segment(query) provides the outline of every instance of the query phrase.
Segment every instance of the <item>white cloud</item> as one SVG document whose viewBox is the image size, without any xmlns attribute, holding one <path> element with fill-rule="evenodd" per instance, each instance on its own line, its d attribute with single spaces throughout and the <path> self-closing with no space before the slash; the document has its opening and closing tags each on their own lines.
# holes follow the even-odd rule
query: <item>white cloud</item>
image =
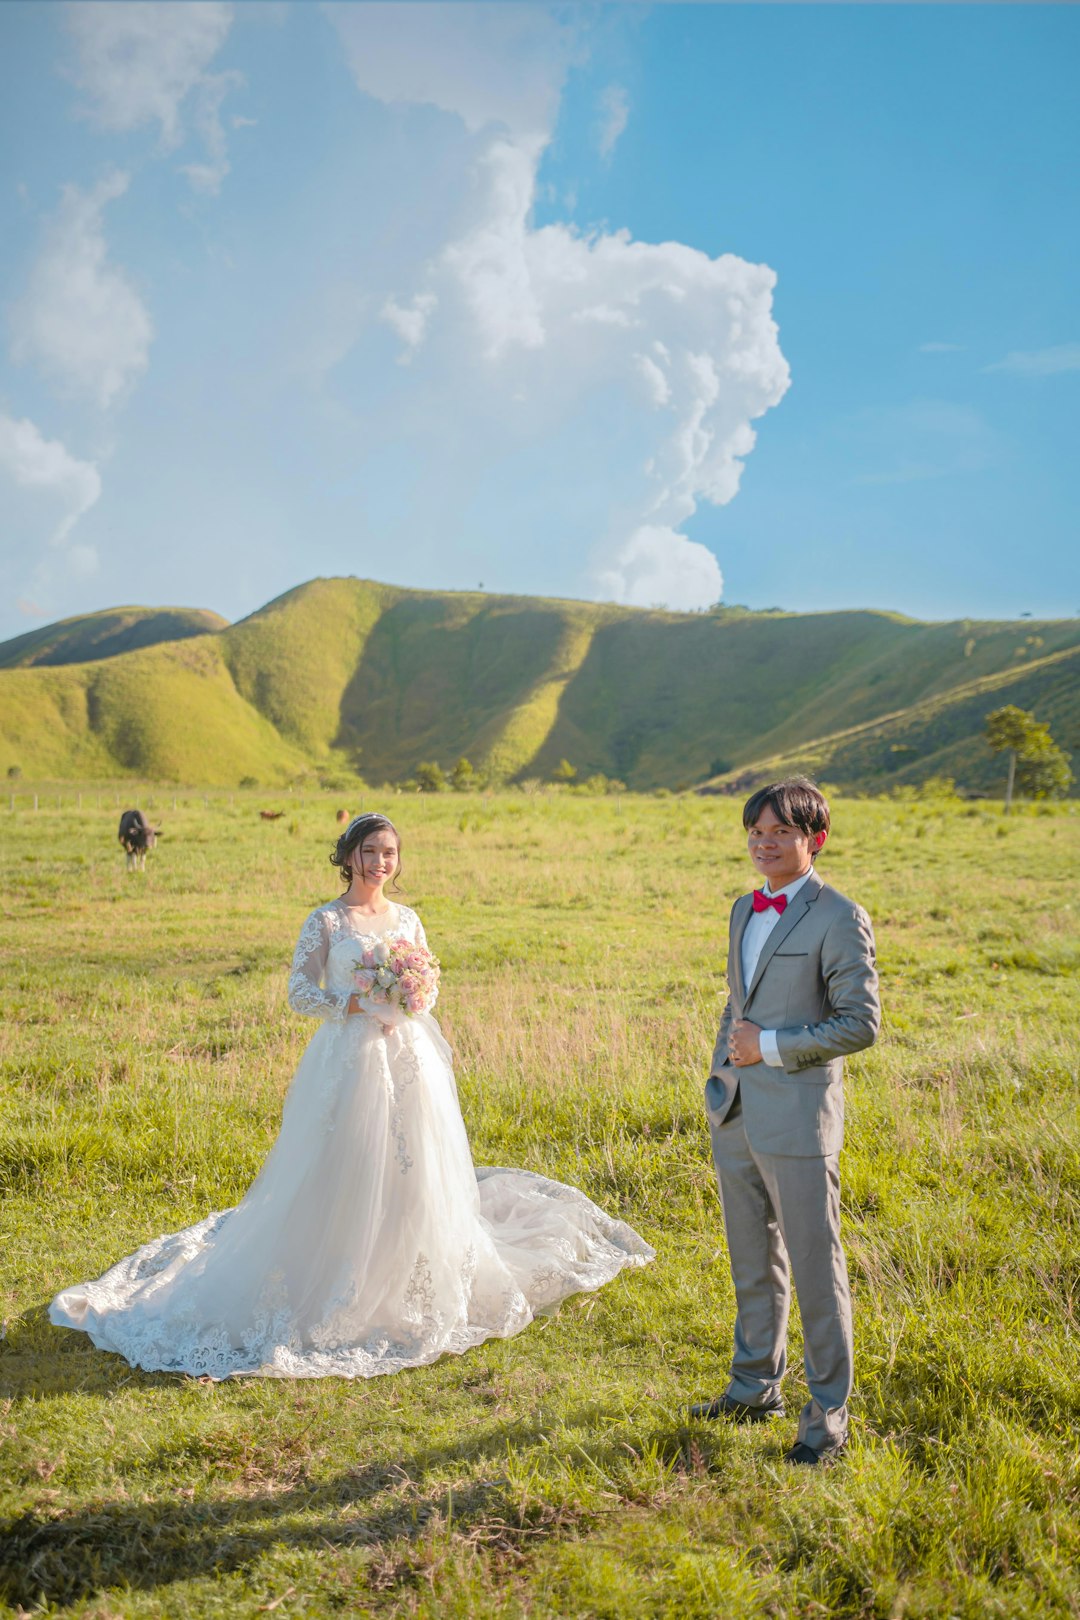
<svg viewBox="0 0 1080 1620">
<path fill-rule="evenodd" d="M 193 122 L 203 141 L 206 157 L 204 162 L 181 165 L 181 172 L 185 174 L 194 188 L 211 195 L 216 195 L 230 170 L 225 132 L 221 117 L 221 108 L 225 96 L 232 87 L 243 82 L 242 75 L 231 72 L 205 76 L 193 95 Z"/>
<path fill-rule="evenodd" d="M 788 368 L 780 351 L 771 312 L 774 273 L 728 255 L 715 259 L 679 243 L 651 244 L 633 241 L 627 232 L 585 236 L 564 225 L 531 228 L 532 167 L 518 148 L 498 143 L 487 153 L 488 189 L 477 226 L 445 250 L 433 276 L 435 286 L 454 285 L 488 362 L 505 362 L 518 350 L 543 349 L 543 387 L 556 398 L 615 382 L 625 387 L 633 375 L 646 378 L 651 405 L 667 405 L 675 418 L 653 426 L 650 514 L 660 523 L 679 522 L 693 513 L 699 497 L 723 505 L 737 493 L 742 458 L 755 442 L 749 421 L 777 402 L 788 386 Z M 443 290 L 444 302 L 454 308 L 451 291 Z"/>
<path fill-rule="evenodd" d="M 206 148 L 206 161 L 182 167 L 194 187 L 216 193 L 228 169 L 225 136 L 220 114 L 223 98 L 241 79 L 237 73 L 210 74 L 207 70 L 226 40 L 233 20 L 233 6 L 213 0 L 77 0 L 66 8 L 66 21 L 76 55 L 69 75 L 87 95 L 86 113 L 103 128 L 123 132 L 156 122 L 164 149 L 175 149 L 186 136 L 186 111 Z"/>
<path fill-rule="evenodd" d="M 598 583 L 604 595 L 619 603 L 648 607 L 663 606 L 676 610 L 691 610 L 720 601 L 723 590 L 723 577 L 715 556 L 704 546 L 669 528 L 645 525 L 640 527 L 622 544 L 606 569 L 599 571 Z"/>
<path fill-rule="evenodd" d="M 988 372 L 1003 372 L 1031 376 L 1046 376 L 1080 370 L 1080 343 L 1073 343 L 1029 351 L 1013 351 L 1003 359 L 984 368 Z"/>
<path fill-rule="evenodd" d="M 323 6 L 324 12 L 340 34 L 353 77 L 362 91 L 386 103 L 428 104 L 459 116 L 474 134 L 490 125 L 502 125 L 516 140 L 533 147 L 546 140 L 552 131 L 566 72 L 580 52 L 577 26 L 544 6 L 509 4 L 446 4 L 436 0 L 417 0 L 404 6 L 397 0 L 344 1 Z"/>
<path fill-rule="evenodd" d="M 108 259 L 102 218 L 105 207 L 127 191 L 128 175 L 113 172 L 87 193 L 72 185 L 64 186 L 58 210 L 48 223 L 43 249 L 32 269 L 27 290 L 11 312 L 13 358 L 20 363 L 32 362 L 65 393 L 89 398 L 104 408 L 112 404 L 146 367 L 153 330 L 149 314 L 125 272 Z"/>
<path fill-rule="evenodd" d="M 653 358 L 645 354 L 636 354 L 635 361 L 649 394 L 656 407 L 662 407 L 671 401 L 671 388 L 663 369 Z"/>
<path fill-rule="evenodd" d="M 534 7 L 333 6 L 327 11 L 344 36 L 358 84 L 384 100 L 431 102 L 459 115 L 458 131 L 431 127 L 431 179 L 423 162 L 424 120 L 409 126 L 412 192 L 400 202 L 409 220 L 429 217 L 429 187 L 438 186 L 443 241 L 424 252 L 411 235 L 409 265 L 389 281 L 375 306 L 403 340 L 410 389 L 377 388 L 369 368 L 372 402 L 362 433 L 423 469 L 396 498 L 414 503 L 409 528 L 414 535 L 437 525 L 445 546 L 456 532 L 471 550 L 505 545 L 505 511 L 513 510 L 518 553 L 541 553 L 548 568 L 573 569 L 574 585 L 628 601 L 704 606 L 718 599 L 723 585 L 715 557 L 677 531 L 703 501 L 721 505 L 733 499 L 755 437 L 751 423 L 782 397 L 790 382 L 772 314 L 773 271 L 727 254 L 714 259 L 684 244 L 636 242 L 627 230 L 580 232 L 568 224 L 534 225 L 538 165 L 566 63 L 564 41 L 548 32 L 551 15 Z M 504 99 L 515 83 L 516 51 L 526 27 L 547 43 L 534 69 L 544 88 L 527 117 Z M 456 43 L 446 60 L 437 47 L 448 28 Z"/>
<path fill-rule="evenodd" d="M 432 294 L 420 294 L 408 305 L 400 305 L 392 299 L 387 300 L 381 312 L 382 319 L 395 330 L 406 346 L 400 358 L 405 363 L 411 358 L 412 351 L 419 347 L 424 337 L 429 317 L 437 304 L 437 298 Z"/>
<path fill-rule="evenodd" d="M 8 486 L 9 522 L 14 527 L 43 531 L 52 548 L 66 549 L 66 564 L 82 575 L 95 570 L 98 557 L 93 547 L 67 544 L 74 525 L 99 500 L 103 486 L 95 464 L 78 460 L 59 441 L 46 439 L 33 422 L 0 413 L 0 472 Z"/>
<path fill-rule="evenodd" d="M 600 114 L 596 134 L 598 150 L 604 159 L 610 158 L 628 123 L 629 117 L 629 99 L 626 90 L 618 85 L 611 85 L 602 92 L 600 99 Z"/>
</svg>

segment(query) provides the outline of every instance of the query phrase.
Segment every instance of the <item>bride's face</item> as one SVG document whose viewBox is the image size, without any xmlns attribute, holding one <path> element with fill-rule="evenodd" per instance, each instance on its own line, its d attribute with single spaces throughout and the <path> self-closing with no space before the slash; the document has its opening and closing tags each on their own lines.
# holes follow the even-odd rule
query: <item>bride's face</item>
<svg viewBox="0 0 1080 1620">
<path fill-rule="evenodd" d="M 381 886 L 392 878 L 399 865 L 398 845 L 394 834 L 387 829 L 381 829 L 366 836 L 359 850 L 353 853 L 352 862 L 354 879 L 370 885 Z"/>
</svg>

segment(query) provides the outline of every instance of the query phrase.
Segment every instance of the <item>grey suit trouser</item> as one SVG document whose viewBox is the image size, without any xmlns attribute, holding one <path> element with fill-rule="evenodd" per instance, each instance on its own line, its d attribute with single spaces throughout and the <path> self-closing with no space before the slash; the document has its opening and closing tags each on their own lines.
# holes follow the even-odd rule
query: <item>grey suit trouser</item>
<svg viewBox="0 0 1080 1620">
<path fill-rule="evenodd" d="M 727 1394 L 749 1405 L 767 1404 L 778 1391 L 786 1369 L 786 1337 L 790 1299 L 789 1264 L 803 1324 L 805 1372 L 811 1398 L 800 1413 L 798 1439 L 819 1452 L 842 1445 L 847 1433 L 847 1403 L 853 1384 L 853 1335 L 847 1267 L 840 1239 L 840 1201 L 838 1155 L 799 1157 L 756 1152 L 747 1141 L 739 1094 L 722 1124 L 709 1126 L 737 1304 L 732 1368 Z"/>
</svg>

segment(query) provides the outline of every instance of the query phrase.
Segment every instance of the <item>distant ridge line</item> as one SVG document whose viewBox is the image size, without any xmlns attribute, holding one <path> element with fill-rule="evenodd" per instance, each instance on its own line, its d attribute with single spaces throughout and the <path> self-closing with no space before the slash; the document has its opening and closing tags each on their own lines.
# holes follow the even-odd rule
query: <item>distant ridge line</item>
<svg viewBox="0 0 1080 1620">
<path fill-rule="evenodd" d="M 967 791 L 989 791 L 998 765 L 980 739 L 986 711 L 1008 700 L 1036 711 L 1066 748 L 1080 747 L 1079 620 L 921 621 L 878 609 L 807 613 L 725 607 L 694 613 L 479 591 L 442 592 L 343 577 L 314 579 L 285 592 L 233 625 L 206 610 L 125 607 L 72 618 L 0 644 L 0 770 L 18 769 L 26 778 L 127 777 L 220 785 L 256 782 L 270 788 L 306 778 L 396 784 L 411 778 L 420 762 L 469 759 L 482 781 L 550 780 L 565 759 L 582 779 L 599 775 L 638 788 L 731 790 L 755 773 L 793 761 L 850 790 L 875 791 L 948 773 Z"/>
</svg>

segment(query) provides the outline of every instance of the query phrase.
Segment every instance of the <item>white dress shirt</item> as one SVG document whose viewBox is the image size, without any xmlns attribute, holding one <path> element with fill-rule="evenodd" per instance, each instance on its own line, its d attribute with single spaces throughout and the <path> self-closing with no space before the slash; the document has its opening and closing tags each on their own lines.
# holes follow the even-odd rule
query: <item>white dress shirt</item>
<svg viewBox="0 0 1080 1620">
<path fill-rule="evenodd" d="M 748 990 L 765 942 L 780 918 L 780 913 L 772 906 L 763 911 L 751 913 L 743 934 L 741 946 L 741 962 L 744 987 Z M 762 1059 L 768 1066 L 783 1068 L 775 1030 L 762 1029 L 759 1040 Z M 775 891 L 766 880 L 763 892 L 772 899 L 784 895 L 789 905 L 811 874 L 812 868 L 787 886 Z"/>
</svg>

